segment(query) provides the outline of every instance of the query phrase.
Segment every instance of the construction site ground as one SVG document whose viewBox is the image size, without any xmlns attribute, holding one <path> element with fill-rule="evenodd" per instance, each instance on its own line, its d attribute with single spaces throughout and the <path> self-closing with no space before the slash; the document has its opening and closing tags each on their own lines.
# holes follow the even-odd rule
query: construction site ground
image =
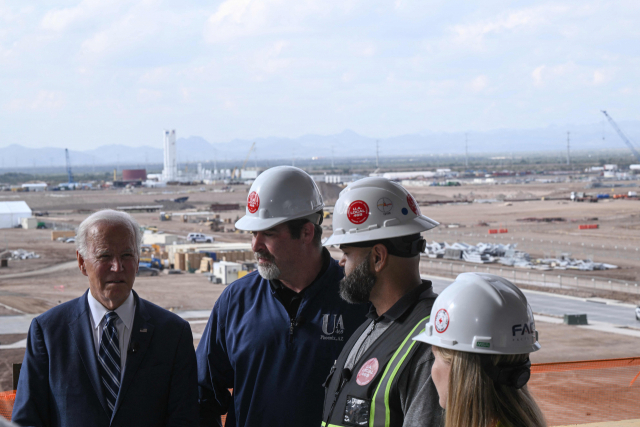
<svg viewBox="0 0 640 427">
<path fill-rule="evenodd" d="M 611 189 L 586 190 L 583 182 L 569 183 L 542 183 L 491 185 L 465 185 L 458 187 L 408 187 L 421 206 L 422 213 L 441 222 L 441 226 L 425 234 L 425 238 L 441 242 L 468 242 L 518 243 L 518 248 L 538 257 L 553 256 L 561 252 L 570 252 L 575 257 L 592 257 L 594 261 L 619 265 L 620 269 L 596 271 L 553 271 L 561 275 L 585 275 L 640 282 L 640 224 L 640 200 L 605 200 L 598 203 L 572 203 L 567 199 L 571 191 L 588 191 L 592 193 L 611 193 Z M 158 212 L 132 214 L 141 225 L 156 226 L 161 231 L 185 236 L 192 231 L 213 235 L 220 242 L 250 242 L 251 235 L 233 232 L 233 222 L 243 214 L 248 186 L 232 186 L 233 192 L 222 191 L 222 186 L 201 186 L 158 189 L 108 190 L 33 193 L 0 193 L 0 201 L 23 200 L 35 211 L 47 211 L 44 221 L 76 226 L 94 210 L 124 206 L 165 204 L 167 212 L 183 213 L 189 210 L 207 210 L 211 203 L 239 203 L 242 210 L 219 213 L 222 219 L 229 219 L 224 232 L 210 232 L 205 225 L 178 220 L 160 221 Z M 41 313 L 56 305 L 82 295 L 88 287 L 87 280 L 74 265 L 75 249 L 74 244 L 51 241 L 51 230 L 2 229 L 0 233 L 0 251 L 22 249 L 38 253 L 39 259 L 9 260 L 9 267 L 0 269 L 0 317 Z M 538 327 L 544 349 L 532 355 L 533 363 L 640 356 L 640 338 L 586 330 L 564 325 L 539 322 Z M 165 308 L 175 310 L 210 310 L 224 286 L 211 284 L 202 274 L 187 274 L 137 278 L 134 288 L 141 296 Z M 23 349 L 0 349 L 0 391 L 10 389 L 11 363 L 21 362 L 24 353 Z M 640 305 L 640 295 L 630 292 L 596 296 Z M 495 203 L 429 204 L 433 201 L 457 201 L 474 199 L 501 199 Z M 0 335 L 0 346 L 24 339 L 24 334 Z M 563 222 L 522 222 L 517 219 L 561 217 Z M 196 336 L 202 332 L 206 318 L 192 320 L 192 330 Z M 592 296 L 588 290 L 553 289 L 554 292 Z M 187 206 L 171 202 L 155 202 L 161 199 L 171 199 L 188 195 Z M 597 222 L 599 229 L 579 230 L 578 224 Z M 509 233 L 489 236 L 488 229 L 507 228 Z M 331 187 L 330 206 L 334 203 L 338 188 Z M 428 261 L 424 260 L 422 270 L 428 269 Z M 629 190 L 616 188 L 615 194 Z M 547 200 L 564 196 L 567 200 Z M 331 227 L 329 217 L 323 225 Z M 339 250 L 331 253 L 337 258 Z"/>
</svg>

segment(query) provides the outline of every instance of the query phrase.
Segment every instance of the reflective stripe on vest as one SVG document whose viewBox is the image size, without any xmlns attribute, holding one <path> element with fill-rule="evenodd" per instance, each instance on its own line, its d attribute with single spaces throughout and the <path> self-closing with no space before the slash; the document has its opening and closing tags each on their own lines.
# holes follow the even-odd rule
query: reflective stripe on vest
<svg viewBox="0 0 640 427">
<path fill-rule="evenodd" d="M 382 426 L 389 427 L 391 422 L 390 418 L 391 414 L 389 410 L 389 394 L 397 373 L 416 342 L 412 339 L 425 330 L 425 326 L 430 316 L 428 316 L 418 322 L 410 333 L 406 337 L 392 357 L 385 370 L 373 397 L 372 401 L 370 418 L 369 423 L 369 427 Z"/>
</svg>

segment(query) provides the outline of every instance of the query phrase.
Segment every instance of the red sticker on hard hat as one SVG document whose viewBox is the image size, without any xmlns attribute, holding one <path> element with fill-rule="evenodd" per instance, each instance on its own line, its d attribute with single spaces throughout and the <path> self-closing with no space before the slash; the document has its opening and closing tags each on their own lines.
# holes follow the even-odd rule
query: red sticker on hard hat
<svg viewBox="0 0 640 427">
<path fill-rule="evenodd" d="M 448 327 L 449 323 L 449 316 L 448 312 L 444 309 L 440 309 L 436 314 L 434 323 L 435 325 L 436 330 L 438 333 L 442 333 L 446 331 Z"/>
<path fill-rule="evenodd" d="M 364 201 L 358 200 L 351 203 L 348 208 L 347 212 L 347 216 L 350 221 L 355 224 L 361 224 L 365 222 L 368 218 L 369 214 L 369 207 Z"/>
<path fill-rule="evenodd" d="M 249 194 L 247 201 L 247 208 L 250 213 L 254 213 L 258 210 L 260 203 L 259 195 L 254 191 Z"/>
<path fill-rule="evenodd" d="M 412 195 L 408 194 L 407 197 L 407 201 L 410 208 L 416 215 L 421 215 L 421 213 L 420 209 Z"/>
<path fill-rule="evenodd" d="M 375 377 L 378 371 L 379 367 L 379 363 L 376 358 L 372 358 L 363 364 L 359 371 L 356 379 L 356 383 L 361 386 L 369 384 Z"/>
</svg>

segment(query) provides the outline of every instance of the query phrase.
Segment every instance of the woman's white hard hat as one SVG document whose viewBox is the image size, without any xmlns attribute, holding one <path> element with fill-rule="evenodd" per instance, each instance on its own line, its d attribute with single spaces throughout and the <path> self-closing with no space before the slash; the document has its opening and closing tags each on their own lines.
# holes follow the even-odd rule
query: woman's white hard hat
<svg viewBox="0 0 640 427">
<path fill-rule="evenodd" d="M 496 275 L 481 273 L 463 273 L 436 298 L 424 332 L 413 339 L 439 347 L 466 352 L 492 354 L 522 354 L 536 351 L 541 348 L 539 342 L 532 311 L 522 291 L 509 281 Z"/>
<path fill-rule="evenodd" d="M 324 208 L 323 200 L 319 190 L 312 177 L 302 170 L 291 166 L 277 166 L 269 169 L 260 174 L 251 186 L 247 200 L 246 214 L 234 224 L 237 229 L 248 231 L 263 231 L 293 219 L 307 218 L 318 225 L 321 221 L 322 215 L 316 213 Z"/>
<path fill-rule="evenodd" d="M 421 214 L 420 208 L 411 194 L 402 186 L 385 178 L 379 177 L 371 177 L 361 179 L 350 184 L 341 192 L 335 206 L 333 216 L 333 234 L 324 242 L 325 246 L 355 243 L 377 240 L 390 239 L 419 233 L 436 227 L 440 223 Z"/>
</svg>

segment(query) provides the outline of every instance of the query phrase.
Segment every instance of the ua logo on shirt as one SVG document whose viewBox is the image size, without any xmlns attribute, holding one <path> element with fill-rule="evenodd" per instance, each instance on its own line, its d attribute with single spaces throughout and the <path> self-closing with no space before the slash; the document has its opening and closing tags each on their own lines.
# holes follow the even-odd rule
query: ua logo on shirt
<svg viewBox="0 0 640 427">
<path fill-rule="evenodd" d="M 323 314 L 322 330 L 324 334 L 320 339 L 331 340 L 337 340 L 342 341 L 344 337 L 340 336 L 344 333 L 344 326 L 343 319 L 342 315 Z"/>
</svg>

